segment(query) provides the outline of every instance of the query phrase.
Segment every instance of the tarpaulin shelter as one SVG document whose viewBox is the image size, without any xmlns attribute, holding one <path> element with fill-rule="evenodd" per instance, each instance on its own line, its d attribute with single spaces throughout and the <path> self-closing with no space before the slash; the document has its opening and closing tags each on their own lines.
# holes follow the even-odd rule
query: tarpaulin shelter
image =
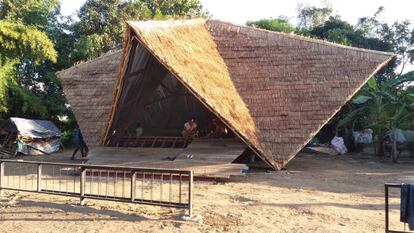
<svg viewBox="0 0 414 233">
<path fill-rule="evenodd" d="M 17 147 L 17 151 L 26 155 L 35 155 L 50 154 L 56 152 L 60 149 L 61 141 L 61 131 L 57 128 L 53 122 L 46 120 L 38 120 L 28 119 L 22 118 L 12 117 L 1 127 L 4 131 L 11 135 L 16 135 Z"/>
<path fill-rule="evenodd" d="M 128 22 L 122 53 L 117 51 L 57 73 L 63 82 L 64 89 L 86 140 L 89 144 L 116 145 L 131 124 L 137 119 L 146 119 L 153 120 L 160 116 L 168 115 L 165 107 L 158 109 L 151 104 L 155 99 L 158 106 L 167 106 L 169 101 L 158 104 L 163 95 L 167 99 L 172 99 L 168 92 L 171 86 L 177 85 L 202 106 L 204 111 L 217 117 L 229 128 L 258 156 L 273 168 L 279 169 L 286 165 L 298 152 L 321 128 L 355 93 L 374 74 L 392 58 L 394 54 L 350 47 L 290 34 L 268 31 L 245 26 L 240 26 L 216 20 L 193 19 L 195 20 Z M 170 105 L 177 102 L 172 100 Z"/>
</svg>

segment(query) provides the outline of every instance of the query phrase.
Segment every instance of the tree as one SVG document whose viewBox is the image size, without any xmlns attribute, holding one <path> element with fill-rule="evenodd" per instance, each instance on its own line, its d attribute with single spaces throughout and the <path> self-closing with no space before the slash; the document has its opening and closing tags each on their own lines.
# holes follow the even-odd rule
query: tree
<svg viewBox="0 0 414 233">
<path fill-rule="evenodd" d="M 47 28 L 50 17 L 54 15 L 59 11 L 58 4 L 58 0 L 2 0 L 0 3 L 0 20 L 8 20 L 19 21 L 24 24 L 34 26 L 43 31 Z"/>
<path fill-rule="evenodd" d="M 412 72 L 402 75 L 405 65 L 411 63 L 412 65 L 414 58 L 414 31 L 411 24 L 407 21 L 399 22 L 389 25 L 380 21 L 379 17 L 384 8 L 381 6 L 373 16 L 366 17 L 359 19 L 358 24 L 352 25 L 345 21 L 341 20 L 340 16 L 332 16 L 332 10 L 328 7 L 319 8 L 313 7 L 300 7 L 298 15 L 299 24 L 294 33 L 325 40 L 345 45 L 376 50 L 394 52 L 397 56 L 378 72 L 356 95 L 352 100 L 343 107 L 331 121 L 332 124 L 341 127 L 353 128 L 353 125 L 357 122 L 364 127 L 371 127 L 379 138 L 377 148 L 380 155 L 384 154 L 382 145 L 384 133 L 397 127 L 405 129 L 413 117 L 414 88 L 406 85 L 411 81 L 414 81 L 414 73 Z M 280 30 L 277 28 L 268 27 L 268 24 L 261 24 L 257 23 L 255 26 L 271 30 Z M 396 67 L 401 67 L 398 71 Z"/>
<path fill-rule="evenodd" d="M 72 112 L 67 106 L 60 82 L 55 73 L 60 70 L 68 68 L 77 62 L 96 57 L 110 50 L 120 48 L 122 43 L 125 23 L 128 20 L 139 20 L 156 19 L 172 17 L 189 17 L 205 15 L 198 0 L 170 0 L 166 1 L 136 0 L 105 0 L 101 1 L 89 0 L 82 6 L 78 13 L 79 20 L 76 21 L 69 17 L 60 16 L 59 0 L 0 0 L 0 118 L 15 116 L 34 118 L 43 118 L 53 120 L 62 130 L 70 132 L 76 125 Z M 66 119 L 63 123 L 62 119 Z"/>
<path fill-rule="evenodd" d="M 1 20 L 0 23 L 0 81 L 0 113 L 6 114 L 27 113 L 45 115 L 47 111 L 39 98 L 28 90 L 21 86 L 16 79 L 16 67 L 22 59 L 30 59 L 37 64 L 49 60 L 56 63 L 57 54 L 52 43 L 49 39 L 46 34 L 38 30 L 33 26 L 27 26 L 20 22 L 11 22 L 7 20 Z"/>
<path fill-rule="evenodd" d="M 397 73 L 397 75 L 401 75 L 408 64 L 413 64 L 414 60 L 414 28 L 412 28 L 409 21 L 406 20 L 401 22 L 396 21 L 391 26 L 385 23 L 381 24 L 379 28 L 377 29 L 377 33 L 382 41 L 386 41 L 392 45 L 392 50 L 397 56 L 396 65 L 400 65 L 400 69 Z"/>
<path fill-rule="evenodd" d="M 306 35 L 320 39 L 324 39 L 333 42 L 345 45 L 362 48 L 383 51 L 393 52 L 394 45 L 392 41 L 379 37 L 376 33 L 372 31 L 375 27 L 369 27 L 369 30 L 364 30 L 358 25 L 354 26 L 345 21 L 341 20 L 340 16 L 331 17 L 322 24 L 318 26 L 316 26 L 309 30 L 302 30 L 301 33 Z M 380 84 L 382 79 L 389 79 L 390 77 L 394 77 L 394 71 L 398 64 L 397 59 L 393 59 L 387 66 L 383 68 L 375 75 L 378 80 Z"/>
<path fill-rule="evenodd" d="M 77 15 L 80 21 L 73 23 L 72 31 L 76 40 L 73 57 L 77 60 L 91 59 L 111 50 L 120 48 L 123 40 L 125 25 L 126 21 L 131 20 L 163 19 L 172 17 L 175 18 L 187 18 L 205 16 L 200 3 L 198 0 L 138 0 L 131 1 L 112 0 L 87 0 L 80 9 Z"/>
<path fill-rule="evenodd" d="M 34 60 L 34 62 L 39 63 L 43 60 L 50 60 L 55 63 L 57 58 L 57 53 L 52 42 L 49 39 L 46 34 L 38 30 L 34 27 L 25 25 L 19 22 L 13 22 L 6 20 L 0 20 L 0 64 L 4 64 L 8 59 L 8 61 L 21 59 L 26 58 L 30 58 Z"/>
<path fill-rule="evenodd" d="M 319 26 L 325 22 L 328 18 L 328 17 L 332 15 L 333 11 L 332 7 L 326 6 L 322 7 L 318 8 L 319 7 L 311 6 L 299 5 L 298 10 L 298 29 L 299 31 L 305 29 L 311 29 L 314 27 Z"/>
<path fill-rule="evenodd" d="M 379 17 L 384 10 L 384 7 L 379 7 L 376 13 L 372 16 L 360 18 L 356 27 L 367 35 L 377 39 L 384 44 L 388 44 L 388 47 L 386 51 L 394 52 L 397 56 L 392 60 L 388 66 L 388 75 L 382 78 L 391 79 L 404 73 L 407 64 L 413 64 L 414 60 L 414 29 L 410 22 L 406 20 L 401 22 L 397 21 L 390 25 L 379 20 Z M 395 69 L 399 67 L 398 71 Z"/>
<path fill-rule="evenodd" d="M 160 19 L 169 18 L 173 17 L 174 18 L 191 18 L 198 17 L 207 16 L 207 12 L 204 11 L 201 4 L 199 0 L 141 0 L 146 7 L 150 10 L 151 14 L 151 18 Z"/>
<path fill-rule="evenodd" d="M 344 127 L 350 125 L 357 120 L 361 121 L 365 127 L 374 129 L 374 133 L 378 136 L 377 147 L 378 155 L 383 155 L 384 153 L 383 149 L 384 135 L 386 132 L 393 131 L 397 128 L 405 129 L 409 127 L 414 117 L 414 109 L 412 105 L 414 101 L 414 89 L 405 87 L 406 84 L 414 81 L 414 71 L 405 74 L 389 80 L 383 81 L 382 85 L 378 85 L 377 81 L 373 76 L 368 82 L 366 86 L 364 86 L 352 100 L 353 110 L 340 120 L 337 127 Z"/>
<path fill-rule="evenodd" d="M 290 24 L 286 18 L 280 17 L 276 19 L 275 18 L 263 19 L 256 21 L 247 21 L 246 25 L 260 28 L 272 31 L 283 32 L 290 33 L 294 31 L 295 30 L 294 26 Z"/>
</svg>

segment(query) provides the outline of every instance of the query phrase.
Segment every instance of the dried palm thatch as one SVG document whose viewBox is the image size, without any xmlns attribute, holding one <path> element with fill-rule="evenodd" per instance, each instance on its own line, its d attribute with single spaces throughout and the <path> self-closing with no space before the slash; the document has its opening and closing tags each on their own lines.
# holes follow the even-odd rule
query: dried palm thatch
<svg viewBox="0 0 414 233">
<path fill-rule="evenodd" d="M 62 81 L 66 97 L 69 102 L 84 136 L 85 141 L 90 145 L 98 145 L 105 128 L 111 106 L 117 73 L 118 73 L 121 51 L 114 51 L 93 60 L 76 65 L 68 69 L 58 72 L 58 76 Z"/>
<path fill-rule="evenodd" d="M 128 68 L 132 41 L 136 40 L 165 68 L 199 100 L 229 127 L 266 162 L 273 167 L 279 169 L 286 165 L 296 154 L 340 108 L 367 80 L 374 73 L 391 59 L 393 55 L 389 53 L 359 49 L 282 33 L 278 33 L 212 20 L 198 20 L 129 22 L 117 78 L 115 92 L 106 130 L 101 143 L 106 143 L 111 138 L 118 112 L 125 72 Z"/>
</svg>

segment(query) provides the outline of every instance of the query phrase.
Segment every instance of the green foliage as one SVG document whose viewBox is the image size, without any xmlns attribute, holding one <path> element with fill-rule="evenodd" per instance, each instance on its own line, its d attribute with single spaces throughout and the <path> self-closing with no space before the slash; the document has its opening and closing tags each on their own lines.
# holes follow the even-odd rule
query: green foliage
<svg viewBox="0 0 414 233">
<path fill-rule="evenodd" d="M 55 63 L 57 58 L 57 53 L 52 42 L 49 39 L 46 34 L 42 32 L 31 26 L 27 26 L 17 22 L 12 22 L 4 20 L 0 20 L 0 65 L 5 63 L 6 59 L 11 58 L 15 59 L 18 58 L 31 58 L 34 62 L 39 63 L 44 60 L 50 60 Z"/>
<path fill-rule="evenodd" d="M 137 20 L 196 17 L 205 15 L 198 0 L 174 0 L 162 1 L 140 0 L 105 0 L 101 1 L 93 0 L 87 0 L 78 12 L 79 21 L 64 17 L 60 15 L 59 0 L 0 0 L 0 118 L 6 118 L 13 116 L 18 116 L 32 118 L 43 118 L 53 120 L 69 138 L 76 123 L 73 114 L 67 106 L 60 82 L 55 73 L 60 70 L 67 68 L 80 61 L 94 58 L 110 50 L 120 48 L 123 40 L 125 21 L 130 20 Z"/>
<path fill-rule="evenodd" d="M 413 100 L 407 97 L 413 94 L 412 89 L 403 87 L 407 84 L 414 81 L 414 71 L 412 71 L 393 79 L 385 81 L 380 85 L 378 85 L 375 78 L 373 77 L 369 80 L 366 86 L 353 98 L 352 102 L 355 106 L 354 110 L 348 113 L 349 114 L 339 122 L 338 126 L 344 126 L 348 125 L 355 120 L 360 119 L 364 122 L 364 126 L 373 128 L 376 133 L 380 135 L 387 131 L 395 129 L 396 127 L 404 129 L 409 127 L 414 117 Z"/>
<path fill-rule="evenodd" d="M 13 62 L 7 62 L 5 65 L 1 66 L 0 77 L 0 113 L 6 116 L 20 116 L 28 114 L 32 115 L 36 115 L 42 117 L 46 115 L 47 111 L 46 107 L 41 99 L 18 84 L 14 76 L 15 66 Z M 17 108 L 14 106 L 20 106 Z"/>
<path fill-rule="evenodd" d="M 376 134 L 381 138 L 384 132 L 395 129 L 397 127 L 404 129 L 408 127 L 411 121 L 414 117 L 414 87 L 407 85 L 414 80 L 414 73 L 412 72 L 402 75 L 407 64 L 413 64 L 414 60 L 414 30 L 412 25 L 408 21 L 396 22 L 391 25 L 382 22 L 378 19 L 384 8 L 380 7 L 374 15 L 359 19 L 358 24 L 352 25 L 345 21 L 341 20 L 340 16 L 332 16 L 332 8 L 328 7 L 316 8 L 318 7 L 300 6 L 298 13 L 298 24 L 295 33 L 346 45 L 363 48 L 383 51 L 394 52 L 397 56 L 393 59 L 372 78 L 367 83 L 350 102 L 346 104 L 336 116 L 330 122 L 340 127 L 353 127 L 357 122 L 360 126 L 373 128 Z M 265 24 L 254 24 L 256 26 L 270 30 L 274 30 Z M 397 67 L 402 67 L 398 72 L 396 71 Z"/>
<path fill-rule="evenodd" d="M 289 23 L 287 19 L 279 18 L 277 19 L 272 18 L 268 19 L 263 19 L 256 21 L 247 21 L 246 25 L 256 27 L 272 31 L 283 32 L 290 33 L 294 31 L 295 30 L 294 26 Z"/>
<path fill-rule="evenodd" d="M 365 34 L 368 37 L 377 39 L 375 40 L 380 42 L 376 44 L 371 41 L 368 41 L 374 45 L 374 49 L 393 52 L 397 55 L 382 72 L 384 74 L 382 78 L 377 76 L 377 80 L 381 82 L 382 80 L 395 78 L 393 77 L 403 74 L 407 64 L 413 64 L 414 60 L 414 29 L 408 20 L 401 21 L 397 21 L 390 25 L 379 20 L 378 18 L 385 9 L 381 6 L 373 16 L 360 18 L 358 24 L 354 27 Z M 400 65 L 400 70 L 397 72 L 395 68 Z M 382 49 L 377 49 L 377 47 L 381 48 L 382 45 Z"/>
<path fill-rule="evenodd" d="M 354 26 L 345 21 L 341 20 L 339 16 L 330 17 L 330 18 L 322 24 L 309 29 L 303 29 L 296 32 L 302 34 L 320 39 L 324 39 L 329 41 L 351 46 L 382 51 L 396 52 L 395 48 L 396 44 L 391 40 L 386 38 L 386 33 L 377 33 L 378 27 L 375 19 L 367 20 L 365 17 L 364 23 L 359 23 L 358 25 Z M 395 75 L 395 69 L 400 63 L 401 55 L 399 55 L 377 73 L 376 77 L 380 84 L 382 80 L 392 79 Z"/>
<path fill-rule="evenodd" d="M 77 54 L 79 60 L 96 57 L 105 52 L 118 47 L 122 44 L 124 27 L 127 20 L 138 20 L 150 18 L 150 11 L 145 7 L 143 3 L 138 1 L 129 1 L 127 2 L 119 0 L 110 1 L 108 0 L 101 1 L 95 0 L 88 0 L 80 9 L 77 16 L 78 16 L 79 20 L 73 24 L 73 29 L 76 40 L 75 46 L 79 54 Z"/>
<path fill-rule="evenodd" d="M 14 72 L 14 64 L 11 62 L 9 62 L 4 65 L 0 67 L 0 113 L 7 113 L 8 111 L 8 89 L 9 83 L 10 81 L 8 77 L 13 76 Z"/>
<path fill-rule="evenodd" d="M 52 14 L 56 14 L 57 9 L 55 8 L 58 4 L 58 0 L 1 0 L 0 5 L 0 20 L 9 20 L 18 21 L 26 25 L 30 25 L 35 26 L 41 29 L 45 29 L 49 23 L 48 20 Z"/>
<path fill-rule="evenodd" d="M 201 4 L 199 0 L 141 0 L 142 3 L 150 10 L 152 18 L 156 19 L 169 18 L 171 17 L 176 18 L 190 18 L 207 16 L 207 13 L 203 9 Z"/>
<path fill-rule="evenodd" d="M 4 118 L 12 116 L 39 117 L 43 118 L 48 117 L 50 113 L 45 100 L 45 96 L 39 95 L 39 90 L 46 91 L 48 86 L 43 82 L 41 82 L 42 74 L 35 69 L 28 69 L 34 67 L 41 67 L 47 64 L 53 66 L 57 61 L 58 56 L 53 41 L 49 38 L 46 29 L 50 22 L 49 18 L 58 1 L 36 0 L 23 1 L 19 0 L 5 0 L 0 2 L 0 57 L 1 61 L 0 68 L 0 115 Z"/>
<path fill-rule="evenodd" d="M 78 13 L 79 21 L 73 23 L 72 27 L 76 41 L 74 45 L 75 49 L 73 56 L 75 61 L 94 58 L 104 53 L 114 49 L 120 48 L 123 40 L 126 21 L 131 20 L 144 20 L 155 19 L 200 17 L 207 15 L 203 11 L 199 0 L 140 0 L 131 1 L 111 0 L 88 0 L 80 9 Z"/>
<path fill-rule="evenodd" d="M 322 25 L 328 18 L 333 13 L 333 9 L 332 8 L 328 6 L 320 7 L 301 5 L 298 9 L 298 28 L 299 30 L 306 29 L 311 29 L 314 27 Z"/>
<path fill-rule="evenodd" d="M 390 25 L 384 23 L 379 26 L 376 30 L 378 35 L 381 35 L 382 40 L 389 42 L 392 46 L 392 51 L 398 55 L 397 65 L 401 65 L 401 69 L 399 75 L 403 73 L 404 69 L 408 63 L 414 63 L 414 28 L 410 28 L 411 26 L 409 21 L 405 21 L 399 22 L 397 21 Z"/>
<path fill-rule="evenodd" d="M 59 0 L 0 0 L 0 117 L 18 116 L 35 118 L 39 117 L 53 120 L 69 136 L 76 125 L 73 114 L 67 106 L 60 82 L 54 73 L 59 70 L 67 68 L 80 61 L 94 58 L 110 50 L 121 48 L 123 41 L 125 22 L 129 20 L 205 17 L 209 14 L 203 10 L 199 0 L 87 0 L 77 13 L 78 21 L 60 15 Z M 340 124 L 347 125 L 358 119 L 367 126 L 373 126 L 377 132 L 399 126 L 403 128 L 412 117 L 412 105 L 414 98 L 414 88 L 407 86 L 408 82 L 413 80 L 414 73 L 400 75 L 404 69 L 394 72 L 399 64 L 403 68 L 414 61 L 414 30 L 407 20 L 389 25 L 378 20 L 378 15 L 383 11 L 382 7 L 372 16 L 361 18 L 357 25 L 352 25 L 332 15 L 333 9 L 327 6 L 321 7 L 300 6 L 298 13 L 298 25 L 295 29 L 285 18 L 273 18 L 247 22 L 249 25 L 269 30 L 300 34 L 358 47 L 393 52 L 399 55 L 360 91 L 356 97 L 339 113 Z"/>
</svg>

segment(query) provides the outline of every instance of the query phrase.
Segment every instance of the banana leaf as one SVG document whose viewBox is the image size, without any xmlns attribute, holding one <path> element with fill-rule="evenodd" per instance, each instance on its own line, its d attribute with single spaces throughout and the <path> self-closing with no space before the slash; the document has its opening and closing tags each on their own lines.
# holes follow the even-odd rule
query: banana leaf
<svg viewBox="0 0 414 233">
<path fill-rule="evenodd" d="M 365 103 L 373 98 L 368 96 L 363 95 L 359 95 L 352 99 L 352 103 L 355 104 L 361 104 Z"/>
<path fill-rule="evenodd" d="M 337 127 L 343 127 L 349 125 L 363 114 L 368 108 L 365 106 L 354 110 L 348 114 L 338 122 Z"/>
<path fill-rule="evenodd" d="M 413 82 L 414 80 L 414 71 L 411 71 L 397 77 L 386 82 L 387 84 L 388 85 L 394 87 L 407 82 Z"/>
<path fill-rule="evenodd" d="M 374 76 L 372 76 L 367 82 L 367 84 L 370 88 L 376 92 L 380 91 L 379 90 L 379 88 L 377 84 L 376 80 Z"/>
</svg>

